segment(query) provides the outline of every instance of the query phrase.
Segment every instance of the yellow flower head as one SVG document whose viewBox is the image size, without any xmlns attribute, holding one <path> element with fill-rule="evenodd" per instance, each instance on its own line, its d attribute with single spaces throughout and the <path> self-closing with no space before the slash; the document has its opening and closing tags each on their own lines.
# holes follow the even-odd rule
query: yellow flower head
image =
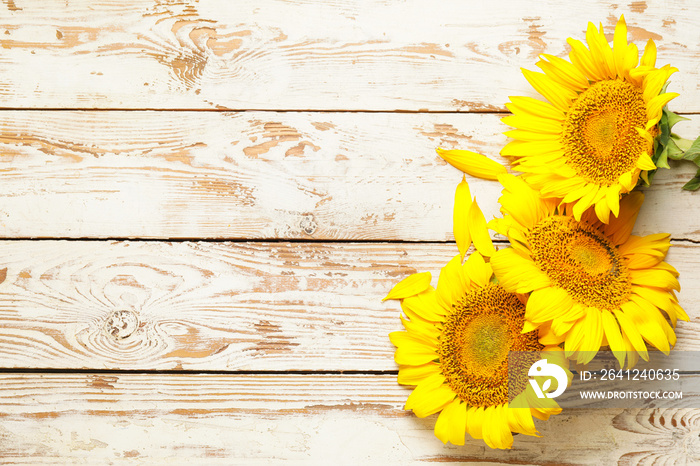
<svg viewBox="0 0 700 466">
<path fill-rule="evenodd" d="M 523 178 L 545 197 L 557 197 L 573 203 L 573 215 L 578 221 L 586 209 L 594 205 L 597 217 L 604 223 L 608 223 L 610 214 L 618 215 L 620 196 L 634 189 L 640 175 L 657 168 L 651 158 L 654 138 L 657 134 L 663 107 L 678 94 L 661 92 L 668 79 L 677 69 L 666 65 L 659 69 L 655 68 L 656 48 L 653 41 L 649 39 L 640 62 L 637 45 L 627 43 L 627 27 L 622 16 L 615 27 L 612 49 L 608 43 L 601 25 L 599 30 L 590 22 L 586 33 L 587 49 L 580 41 L 570 38 L 570 61 L 544 54 L 537 65 L 544 73 L 523 70 L 525 77 L 549 103 L 527 97 L 512 97 L 507 107 L 514 114 L 502 120 L 516 129 L 504 133 L 514 139 L 502 149 L 501 155 L 516 157 L 513 167 L 523 173 Z"/>
<path fill-rule="evenodd" d="M 508 351 L 539 351 L 546 348 L 539 342 L 537 331 L 522 333 L 525 313 L 524 297 L 511 293 L 492 281 L 493 275 L 492 266 L 484 259 L 496 252 L 487 232 L 485 219 L 475 202 L 471 201 L 468 188 L 464 180 L 457 189 L 455 211 L 466 213 L 455 217 L 455 234 L 460 251 L 465 252 L 473 239 L 477 249 L 463 265 L 462 254 L 456 255 L 441 271 L 436 290 L 430 284 L 430 274 L 426 272 L 412 275 L 395 286 L 386 299 L 400 299 L 406 318 L 401 318 L 406 331 L 392 332 L 389 337 L 396 347 L 395 360 L 399 365 L 398 383 L 415 386 L 405 405 L 421 418 L 439 412 L 434 433 L 442 441 L 463 446 L 466 432 L 476 439 L 482 439 L 490 448 L 511 448 L 513 441 L 512 431 L 537 436 L 533 418 L 546 419 L 552 414 L 560 413 L 560 409 L 552 399 L 538 399 L 529 385 L 524 383 L 519 393 L 518 404 L 527 408 L 509 408 Z M 553 350 L 552 357 L 563 359 L 563 352 Z"/>
<path fill-rule="evenodd" d="M 621 199 L 619 215 L 607 224 L 602 223 L 591 208 L 582 214 L 580 222 L 574 217 L 572 204 L 559 204 L 557 199 L 543 199 L 520 178 L 503 174 L 498 180 L 505 186 L 500 200 L 503 217 L 490 222 L 489 226 L 509 238 L 512 247 L 498 251 L 491 259 L 491 264 L 500 284 L 509 292 L 530 293 L 526 308 L 524 331 L 541 330 L 543 344 L 558 344 L 563 342 L 566 356 L 575 355 L 578 362 L 587 363 L 602 346 L 608 345 L 622 365 L 627 351 L 629 367 L 634 365 L 639 356 L 647 360 L 646 343 L 666 353 L 676 340 L 674 331 L 665 318 L 664 312 L 675 328 L 677 318 L 689 320 L 673 293 L 680 290 L 677 271 L 663 260 L 670 245 L 668 234 L 655 234 L 642 237 L 630 235 L 644 197 L 637 190 Z"/>
</svg>

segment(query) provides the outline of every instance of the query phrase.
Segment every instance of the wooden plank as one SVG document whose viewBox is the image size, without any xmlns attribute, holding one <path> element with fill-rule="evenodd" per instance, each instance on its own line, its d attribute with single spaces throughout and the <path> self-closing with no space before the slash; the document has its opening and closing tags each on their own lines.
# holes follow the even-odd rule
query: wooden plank
<svg viewBox="0 0 700 466">
<path fill-rule="evenodd" d="M 500 2 L 484 2 L 475 9 L 473 4 L 456 0 L 438 2 L 419 0 L 408 5 L 400 0 L 312 2 L 269 0 L 244 0 L 232 4 L 225 0 L 158 0 L 101 1 L 25 0 L 3 2 L 0 20 L 0 77 L 0 101 L 5 108 L 222 108 L 239 109 L 471 111 L 502 110 L 508 96 L 532 93 L 519 68 L 535 69 L 536 57 L 543 52 L 564 57 L 568 52 L 567 37 L 584 38 L 587 21 L 603 22 L 611 33 L 618 17 L 624 13 L 630 25 L 629 36 L 641 49 L 649 38 L 657 41 L 660 64 L 671 63 L 682 71 L 673 78 L 672 90 L 682 93 L 673 108 L 686 112 L 700 112 L 700 71 L 696 65 L 700 55 L 700 39 L 696 27 L 700 13 L 700 5 L 692 0 L 615 4 L 602 0 L 584 3 L 547 0 L 505 9 Z"/>
<path fill-rule="evenodd" d="M 100 464 L 144 460 L 151 464 L 183 464 L 191 458 L 221 465 L 243 460 L 247 464 L 266 464 L 284 462 L 324 464 L 363 464 L 450 463 L 473 462 L 493 464 L 631 464 L 642 459 L 667 464 L 692 464 L 697 460 L 699 410 L 685 409 L 607 409 L 567 410 L 545 422 L 535 421 L 542 438 L 517 435 L 511 451 L 490 450 L 482 441 L 468 439 L 465 446 L 444 445 L 432 435 L 436 415 L 421 420 L 402 409 L 410 390 L 397 385 L 393 375 L 150 375 L 128 374 L 0 374 L 0 453 L 5 464 L 63 463 L 66 458 Z"/>
<path fill-rule="evenodd" d="M 250 112 L 230 113 L 188 112 L 111 112 L 0 111 L 0 237 L 176 238 L 441 241 L 451 240 L 454 189 L 462 174 L 442 161 L 435 153 L 436 146 L 481 151 L 507 163 L 496 155 L 506 141 L 505 127 L 494 114 L 446 114 Z M 679 189 L 695 173 L 692 164 L 659 172 L 638 222 L 637 233 L 670 232 L 674 237 L 700 241 L 699 196 Z M 497 214 L 500 185 L 489 181 L 469 180 L 488 219 Z M 688 138 L 700 133 L 700 120 L 677 124 L 677 131 Z"/>
<path fill-rule="evenodd" d="M 6 278 L 0 286 L 0 363 L 3 368 L 245 370 L 397 370 L 388 333 L 401 329 L 398 302 L 380 302 L 395 283 L 415 271 L 431 271 L 435 283 L 441 267 L 457 252 L 454 244 L 173 243 L 81 241 L 3 241 L 0 250 Z M 700 264 L 700 245 L 676 243 L 667 258 L 681 273 L 680 302 L 693 320 L 679 323 L 677 350 L 700 350 L 700 293 L 696 272 Z"/>
</svg>

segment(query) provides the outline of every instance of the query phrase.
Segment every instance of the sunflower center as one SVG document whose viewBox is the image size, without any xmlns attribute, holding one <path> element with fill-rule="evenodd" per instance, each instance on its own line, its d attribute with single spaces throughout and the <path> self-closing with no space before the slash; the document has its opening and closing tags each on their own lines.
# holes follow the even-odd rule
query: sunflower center
<svg viewBox="0 0 700 466">
<path fill-rule="evenodd" d="M 506 292 L 500 285 L 490 284 L 485 287 L 468 292 L 454 307 L 453 312 L 445 321 L 438 348 L 441 370 L 450 388 L 465 402 L 471 406 L 492 406 L 508 402 L 508 351 L 539 351 L 544 347 L 539 344 L 536 330 L 525 334 L 520 333 L 524 324 L 525 307 L 515 294 Z"/>
<path fill-rule="evenodd" d="M 651 144 L 637 132 L 636 128 L 644 128 L 647 122 L 645 105 L 642 91 L 631 84 L 620 80 L 598 81 L 580 94 L 568 111 L 562 134 L 562 140 L 568 165 L 572 167 L 578 175 L 590 182 L 608 186 L 616 182 L 621 175 L 634 169 L 637 161 L 642 152 L 651 150 Z"/>
<path fill-rule="evenodd" d="M 571 258 L 583 268 L 594 274 L 609 273 L 614 269 L 614 252 L 607 249 L 605 245 L 600 243 L 600 239 L 596 237 L 579 236 L 570 246 Z"/>
<path fill-rule="evenodd" d="M 510 336 L 506 324 L 502 322 L 499 316 L 489 315 L 482 315 L 474 318 L 466 325 L 463 331 L 463 346 L 459 355 L 461 365 L 473 373 L 477 373 L 484 376 L 496 369 L 507 356 L 510 346 Z"/>
<path fill-rule="evenodd" d="M 583 222 L 576 222 L 572 217 L 554 216 L 542 221 L 530 230 L 528 237 L 533 259 L 538 266 L 557 286 L 566 290 L 575 301 L 583 305 L 596 307 L 600 309 L 614 309 L 625 301 L 631 290 L 631 286 L 628 271 L 616 247 L 597 229 Z"/>
</svg>

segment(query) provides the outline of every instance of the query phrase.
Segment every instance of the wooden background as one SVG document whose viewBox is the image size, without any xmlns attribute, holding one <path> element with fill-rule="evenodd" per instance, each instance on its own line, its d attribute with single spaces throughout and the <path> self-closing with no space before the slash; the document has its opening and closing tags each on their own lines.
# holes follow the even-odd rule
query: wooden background
<svg viewBox="0 0 700 466">
<path fill-rule="evenodd" d="M 679 67 L 669 89 L 682 94 L 670 107 L 694 120 L 675 127 L 686 138 L 700 134 L 700 3 L 693 0 L 638 1 L 618 3 L 545 0 L 526 2 L 399 0 L 310 2 L 303 0 L 1 0 L 0 11 L 0 459 L 4 463 L 166 464 L 239 463 L 390 464 L 469 462 L 495 464 L 691 464 L 700 461 L 700 409 L 571 410 L 537 425 L 544 438 L 517 436 L 512 451 L 491 451 L 480 441 L 444 446 L 432 434 L 435 416 L 422 420 L 401 409 L 410 390 L 398 385 L 388 333 L 400 329 L 398 303 L 379 301 L 398 280 L 419 270 L 434 273 L 456 252 L 451 231 L 452 194 L 461 174 L 435 156 L 434 147 L 475 149 L 495 157 L 506 140 L 501 122 L 508 95 L 534 95 L 518 68 L 534 69 L 537 54 L 567 55 L 566 37 L 583 38 L 587 20 L 604 23 L 610 32 L 620 14 L 626 14 L 631 38 L 641 47 L 650 37 L 657 42 L 660 63 Z M 638 221 L 637 234 L 670 231 L 674 244 L 667 260 L 681 271 L 681 303 L 693 320 L 679 325 L 677 350 L 700 350 L 700 195 L 679 190 L 694 171 L 688 166 L 658 173 Z M 497 184 L 473 180 L 472 188 L 488 218 L 496 213 Z"/>
</svg>

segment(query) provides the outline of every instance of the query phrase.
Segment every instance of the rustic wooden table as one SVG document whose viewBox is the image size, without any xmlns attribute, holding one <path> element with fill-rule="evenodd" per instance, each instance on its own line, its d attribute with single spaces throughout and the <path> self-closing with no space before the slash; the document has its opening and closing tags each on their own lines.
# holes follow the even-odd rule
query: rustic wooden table
<svg viewBox="0 0 700 466">
<path fill-rule="evenodd" d="M 461 174 L 435 156 L 436 146 L 477 150 L 496 157 L 505 140 L 502 118 L 508 95 L 534 95 L 518 68 L 533 69 L 538 53 L 567 54 L 566 37 L 583 38 L 587 21 L 602 21 L 610 32 L 620 14 L 626 14 L 631 37 L 640 47 L 651 37 L 657 42 L 660 63 L 679 67 L 669 89 L 682 93 L 670 106 L 693 119 L 675 127 L 686 138 L 700 134 L 700 6 L 695 0 L 645 1 L 611 5 L 607 2 L 485 2 L 400 0 L 309 2 L 298 0 L 2 0 L 0 13 L 0 279 L 0 461 L 5 463 L 166 464 L 240 463 L 389 464 L 461 461 L 494 464 L 664 464 L 700 461 L 700 410 L 570 410 L 537 425 L 544 438 L 517 436 L 512 451 L 492 451 L 480 441 L 444 446 L 432 434 L 435 416 L 422 420 L 401 409 L 410 390 L 395 383 L 397 370 L 387 333 L 400 329 L 398 303 L 380 300 L 395 283 L 412 272 L 438 270 L 456 251 L 451 232 L 452 194 Z M 679 324 L 677 350 L 699 350 L 700 195 L 681 191 L 691 166 L 658 173 L 637 225 L 637 233 L 671 232 L 674 244 L 667 260 L 681 271 L 681 303 L 693 320 Z M 498 185 L 473 180 L 472 189 L 489 219 L 497 211 Z"/>
</svg>

